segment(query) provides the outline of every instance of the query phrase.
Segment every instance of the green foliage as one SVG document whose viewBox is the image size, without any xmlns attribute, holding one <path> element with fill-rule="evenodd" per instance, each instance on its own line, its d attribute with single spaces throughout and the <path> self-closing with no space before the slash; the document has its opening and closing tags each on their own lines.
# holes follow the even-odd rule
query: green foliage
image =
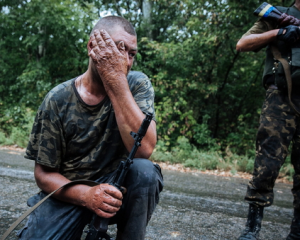
<svg viewBox="0 0 300 240">
<path fill-rule="evenodd" d="M 64 1 L 58 1 L 27 0 L 23 1 L 1 1 L 0 8 L 0 92 L 0 130 L 6 137 L 10 136 L 10 141 L 14 141 L 21 146 L 26 146 L 25 142 L 28 140 L 29 128 L 25 127 L 30 122 L 26 118 L 28 111 L 35 111 L 41 103 L 46 93 L 53 87 L 59 83 L 77 76 L 85 71 L 88 63 L 86 45 L 92 26 L 92 22 L 96 17 L 96 10 L 91 4 L 83 2 L 80 6 L 77 1 L 70 0 Z"/>
<path fill-rule="evenodd" d="M 255 54 L 246 52 L 244 57 L 235 51 L 236 42 L 250 26 L 249 21 L 255 21 L 254 17 L 250 14 L 255 6 L 259 6 L 258 1 L 252 1 L 248 4 L 242 6 L 234 2 L 230 5 L 225 2 L 213 1 L 208 3 L 204 1 L 182 1 L 182 14 L 175 19 L 173 25 L 168 28 L 169 37 L 162 43 L 159 38 L 155 41 L 142 37 L 139 43 L 141 54 L 137 62 L 136 68 L 142 70 L 150 76 L 156 91 L 156 111 L 158 118 L 158 132 L 159 138 L 171 146 L 175 145 L 177 137 L 184 136 L 189 139 L 190 143 L 195 144 L 199 147 L 209 149 L 219 146 L 224 150 L 229 145 L 237 150 L 239 154 L 245 154 L 252 146 L 254 135 L 251 136 L 257 126 L 259 115 L 257 111 L 261 104 L 264 95 L 260 83 L 263 59 L 263 53 Z M 243 139 L 242 143 L 236 139 Z M 242 120 L 240 116 L 245 116 Z"/>
<path fill-rule="evenodd" d="M 223 157 L 220 151 L 205 151 L 197 149 L 196 147 L 190 144 L 187 138 L 183 137 L 179 137 L 174 148 L 173 146 L 169 152 L 168 148 L 163 141 L 159 141 L 154 152 L 150 159 L 161 162 L 176 163 L 180 163 L 187 167 L 193 168 L 201 170 L 212 170 L 216 169 L 230 171 L 228 170 L 235 171 L 252 172 L 253 170 L 254 160 L 250 159 L 246 156 L 238 156 L 237 154 L 233 154 L 228 148 L 224 157 Z"/>
<path fill-rule="evenodd" d="M 163 141 L 158 141 L 155 151 L 152 155 L 151 158 L 156 161 L 174 163 L 181 163 L 188 167 L 196 168 L 201 169 L 216 169 L 218 163 L 222 161 L 222 159 L 217 151 L 207 152 L 197 150 L 196 147 L 190 144 L 187 138 L 183 137 L 179 137 L 177 141 L 175 146 L 168 152 L 168 148 Z"/>
<path fill-rule="evenodd" d="M 226 146 L 230 146 L 231 150 L 232 151 L 239 154 L 247 154 L 248 156 L 255 157 L 255 140 L 254 136 L 256 135 L 257 129 L 252 127 L 249 123 L 251 119 L 252 115 L 249 113 L 245 115 L 246 116 L 242 115 L 238 116 L 238 120 L 235 126 L 236 127 L 236 131 L 230 132 L 224 140 L 223 142 L 224 142 Z"/>
<path fill-rule="evenodd" d="M 280 170 L 280 174 L 279 175 L 283 177 L 286 176 L 289 181 L 292 181 L 293 180 L 293 176 L 295 173 L 295 171 L 293 165 L 291 164 L 291 160 L 290 156 L 288 156 L 285 162 Z"/>
<path fill-rule="evenodd" d="M 26 147 L 28 142 L 29 136 L 33 123 L 35 113 L 31 110 L 29 108 L 25 109 L 23 109 L 20 107 L 16 107 L 10 112 L 7 111 L 3 118 L 0 119 L 1 121 L 0 123 L 4 125 L 0 128 L 0 145 L 10 145 L 15 144 L 19 146 L 20 147 Z M 15 116 L 13 117 L 10 116 Z"/>
<path fill-rule="evenodd" d="M 77 1 L 70 0 L 64 1 L 56 1 L 29 0 L 27 1 L 2 1 L 0 7 L 0 74 L 0 102 L 8 108 L 13 108 L 20 105 L 36 109 L 41 102 L 47 92 L 53 87 L 59 83 L 74 77 L 84 72 L 87 66 L 86 45 L 95 15 L 93 12 L 93 7 L 86 3 L 83 8 L 78 5 Z"/>
<path fill-rule="evenodd" d="M 14 143 L 14 141 L 12 139 L 8 138 L 7 137 L 5 133 L 1 132 L 0 133 L 0 145 L 13 145 Z"/>
<path fill-rule="evenodd" d="M 212 136 L 212 133 L 209 127 L 208 123 L 207 123 L 210 117 L 208 115 L 204 115 L 203 118 L 202 124 L 195 124 L 195 126 L 193 130 L 194 134 L 193 137 L 196 141 L 196 142 L 201 148 L 201 149 L 213 151 L 220 150 L 220 147 L 217 142 Z"/>
<path fill-rule="evenodd" d="M 220 167 L 225 170 L 226 170 L 226 167 L 228 171 L 229 169 L 233 171 L 246 172 L 251 173 L 253 172 L 254 164 L 254 160 L 255 156 L 251 157 L 250 158 L 247 154 L 245 155 L 239 155 L 235 153 L 232 152 L 232 149 L 229 148 L 229 145 L 226 149 L 224 157 L 224 167 Z"/>
<path fill-rule="evenodd" d="M 251 173 L 253 172 L 255 156 L 241 155 L 232 152 L 229 146 L 222 152 L 214 150 L 212 151 L 207 151 L 197 148 L 189 143 L 188 139 L 184 137 L 179 137 L 177 140 L 175 145 L 171 149 L 163 141 L 159 140 L 153 153 L 150 159 L 159 162 L 165 162 L 173 164 L 179 163 L 185 166 L 193 169 L 204 170 L 219 170 L 230 171 L 233 175 L 239 172 L 244 172 Z M 291 162 L 290 156 L 288 156 L 280 171 L 280 177 L 287 177 L 288 181 L 292 181 L 295 172 Z"/>
<path fill-rule="evenodd" d="M 29 128 L 22 128 L 31 122 L 27 116 L 27 112 L 34 113 L 47 92 L 57 84 L 80 75 L 86 70 L 88 63 L 86 45 L 93 25 L 99 16 L 110 14 L 122 15 L 133 23 L 138 34 L 139 51 L 133 69 L 142 71 L 150 77 L 155 90 L 156 97 L 155 101 L 159 142 L 154 156 L 165 161 L 178 162 L 199 168 L 229 168 L 233 171 L 251 171 L 254 154 L 254 142 L 261 106 L 264 96 L 264 90 L 261 85 L 261 79 L 264 60 L 264 50 L 257 53 L 238 53 L 235 49 L 236 43 L 257 19 L 252 13 L 262 2 L 257 0 L 241 1 L 234 0 L 224 1 L 184 0 L 180 1 L 160 0 L 152 1 L 145 7 L 144 1 L 72 0 L 61 1 L 55 0 L 2 0 L 0 5 L 0 125 L 1 139 L 10 137 L 18 141 L 29 134 Z M 291 2 L 274 0 L 271 4 L 288 6 Z M 285 172 L 292 172 L 287 164 Z M 229 148 L 232 156 L 228 152 Z"/>
</svg>

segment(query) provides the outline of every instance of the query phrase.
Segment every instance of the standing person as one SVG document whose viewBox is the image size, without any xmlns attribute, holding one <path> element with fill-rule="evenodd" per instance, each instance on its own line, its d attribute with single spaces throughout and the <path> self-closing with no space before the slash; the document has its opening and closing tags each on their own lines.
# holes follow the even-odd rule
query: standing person
<svg viewBox="0 0 300 240">
<path fill-rule="evenodd" d="M 110 223 L 117 223 L 117 239 L 136 240 L 144 239 L 146 227 L 159 200 L 159 194 L 163 186 L 163 180 L 159 166 L 148 160 L 156 144 L 156 122 L 152 121 L 125 179 L 124 186 L 128 191 L 124 195 L 115 187 L 105 183 L 113 175 L 115 170 L 121 161 L 126 159 L 134 143 L 129 131 L 137 132 L 144 118 L 144 114 L 149 113 L 154 114 L 154 91 L 148 78 L 142 72 L 130 71 L 137 51 L 137 40 L 136 33 L 133 27 L 126 19 L 116 16 L 109 16 L 99 20 L 93 29 L 87 47 L 89 58 L 89 63 L 87 71 L 81 75 L 57 86 L 48 93 L 38 110 L 26 152 L 25 158 L 35 161 L 34 173 L 37 185 L 42 191 L 28 200 L 28 205 L 32 206 L 48 194 L 71 181 L 82 179 L 97 181 L 99 185 L 92 187 L 80 184 L 64 188 L 57 192 L 31 214 L 26 225 L 19 233 L 19 239 L 68 239 L 73 240 L 80 239 L 83 229 L 91 220 L 93 214 L 106 218 L 111 218 Z"/>
<path fill-rule="evenodd" d="M 289 235 L 287 236 L 287 240 L 300 239 L 300 119 L 295 109 L 300 109 L 300 91 L 299 87 L 300 79 L 300 54 L 299 50 L 300 30 L 298 26 L 292 25 L 295 19 L 287 15 L 291 15 L 300 19 L 300 0 L 296 0 L 291 7 L 276 7 L 280 11 L 284 13 L 277 22 L 274 20 L 259 19 L 242 37 L 238 42 L 236 47 L 237 51 L 243 52 L 250 51 L 257 51 L 266 46 L 266 56 L 265 67 L 263 75 L 263 85 L 266 90 L 266 97 L 263 104 L 260 119 L 260 124 L 256 139 L 256 155 L 253 176 L 248 185 L 245 200 L 249 205 L 248 220 L 247 218 L 246 227 L 238 240 L 257 239 L 260 231 L 264 208 L 272 205 L 274 196 L 273 188 L 280 169 L 284 162 L 287 156 L 290 143 L 292 143 L 291 161 L 295 170 L 292 192 L 294 197 L 294 214 Z M 281 63 L 274 60 L 273 49 L 273 45 L 278 49 L 282 57 L 288 61 L 293 80 L 292 91 L 292 101 L 294 108 L 289 100 L 285 75 Z M 298 80 L 298 84 L 294 80 Z"/>
</svg>

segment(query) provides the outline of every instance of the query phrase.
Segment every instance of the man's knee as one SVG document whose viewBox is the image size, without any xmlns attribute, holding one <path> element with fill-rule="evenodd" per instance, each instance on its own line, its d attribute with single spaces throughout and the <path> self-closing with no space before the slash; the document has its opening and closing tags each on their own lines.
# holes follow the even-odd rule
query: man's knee
<svg viewBox="0 0 300 240">
<path fill-rule="evenodd" d="M 150 160 L 142 158 L 134 158 L 133 161 L 133 163 L 130 168 L 130 171 L 137 172 L 145 172 L 145 171 L 149 172 L 153 171 L 153 167 L 154 165 Z"/>
<path fill-rule="evenodd" d="M 154 165 L 150 160 L 146 159 L 138 158 L 134 158 L 133 163 L 130 167 L 130 169 L 127 175 L 126 184 L 127 185 L 134 185 L 137 187 L 148 187 L 159 184 L 163 186 L 163 181 L 161 172 L 159 167 Z"/>
</svg>

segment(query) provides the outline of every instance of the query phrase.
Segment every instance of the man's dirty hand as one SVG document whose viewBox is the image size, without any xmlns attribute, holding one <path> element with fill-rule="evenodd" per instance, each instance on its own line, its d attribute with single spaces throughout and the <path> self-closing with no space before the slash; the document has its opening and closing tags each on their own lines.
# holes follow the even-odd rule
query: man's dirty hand
<svg viewBox="0 0 300 240">
<path fill-rule="evenodd" d="M 123 196 L 121 192 L 118 189 L 111 185 L 107 184 L 101 184 L 96 186 L 92 187 L 84 193 L 83 200 L 83 206 L 84 206 L 91 210 L 99 216 L 105 218 L 109 218 L 113 217 L 120 208 L 122 204 L 122 200 Z"/>
<path fill-rule="evenodd" d="M 98 72 L 103 82 L 107 82 L 112 81 L 117 78 L 121 75 L 127 76 L 127 55 L 126 57 L 124 42 L 120 42 L 117 46 L 108 33 L 104 30 L 98 31 L 100 30 L 95 30 L 90 38 L 90 42 L 89 45 L 90 49 L 89 54 L 93 61 L 96 65 Z"/>
</svg>

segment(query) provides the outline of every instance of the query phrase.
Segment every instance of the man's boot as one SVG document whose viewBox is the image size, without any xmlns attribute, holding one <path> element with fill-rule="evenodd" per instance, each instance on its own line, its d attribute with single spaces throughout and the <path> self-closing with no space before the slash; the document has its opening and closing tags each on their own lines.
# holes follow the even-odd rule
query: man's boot
<svg viewBox="0 0 300 240">
<path fill-rule="evenodd" d="M 259 235 L 259 232 L 261 228 L 261 224 L 263 217 L 263 212 L 264 208 L 263 207 L 252 204 L 249 204 L 249 208 L 248 217 L 246 224 L 246 227 L 239 238 L 237 239 L 240 240 L 257 240 Z"/>
<path fill-rule="evenodd" d="M 287 238 L 285 239 L 288 240 L 300 240 L 300 210 L 298 209 L 294 209 L 294 216 L 292 221 L 291 228 L 290 232 Z"/>
</svg>

